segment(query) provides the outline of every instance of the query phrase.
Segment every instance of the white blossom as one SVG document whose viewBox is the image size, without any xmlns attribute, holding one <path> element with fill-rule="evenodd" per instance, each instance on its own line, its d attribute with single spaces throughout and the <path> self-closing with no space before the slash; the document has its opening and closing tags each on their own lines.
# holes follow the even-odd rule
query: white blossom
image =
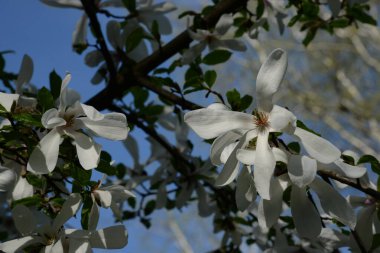
<svg viewBox="0 0 380 253">
<path fill-rule="evenodd" d="M 28 246 L 35 245 L 42 245 L 42 252 L 64 252 L 63 246 L 64 240 L 64 230 L 62 227 L 66 222 L 69 219 L 77 212 L 81 204 L 81 198 L 79 194 L 72 194 L 65 202 L 60 212 L 53 221 L 38 226 L 35 218 L 31 211 L 26 207 L 22 205 L 18 205 L 12 210 L 12 214 L 16 227 L 24 237 L 5 242 L 0 245 L 0 249 L 6 253 L 12 253 L 23 249 Z"/>
<path fill-rule="evenodd" d="M 42 124 L 45 128 L 50 130 L 48 134 L 43 137 L 30 156 L 27 167 L 27 170 L 31 171 L 37 174 L 43 174 L 50 173 L 55 167 L 57 162 L 59 151 L 59 147 L 65 135 L 70 137 L 75 145 L 79 161 L 82 167 L 87 170 L 95 168 L 98 164 L 100 156 L 101 146 L 94 141 L 88 134 L 92 134 L 113 140 L 124 140 L 127 136 L 129 130 L 125 115 L 120 113 L 115 113 L 101 114 L 93 107 L 82 104 L 78 101 L 78 96 L 67 88 L 67 86 L 71 78 L 69 73 L 64 79 L 61 86 L 61 91 L 58 105 L 58 109 L 54 108 L 50 109 L 44 113 L 41 120 Z M 87 135 L 81 130 L 86 130 Z"/>
<path fill-rule="evenodd" d="M 235 39 L 227 33 L 231 28 L 233 24 L 233 16 L 230 14 L 223 14 L 220 18 L 215 27 L 213 31 L 198 29 L 196 31 L 188 30 L 188 32 L 191 38 L 198 43 L 185 51 L 183 55 L 181 60 L 183 64 L 188 64 L 192 62 L 197 56 L 199 56 L 206 47 L 209 47 L 210 50 L 214 50 L 220 48 L 230 49 L 236 51 L 245 51 L 246 47 L 244 43 L 240 41 Z"/>
<path fill-rule="evenodd" d="M 0 103 L 6 110 L 10 112 L 14 103 L 18 107 L 27 109 L 31 109 L 35 107 L 37 103 L 35 98 L 26 97 L 22 95 L 23 93 L 23 87 L 29 83 L 32 77 L 33 71 L 33 61 L 26 53 L 23 57 L 18 76 L 15 82 L 16 86 L 16 94 L 11 94 L 0 92 Z"/>
</svg>

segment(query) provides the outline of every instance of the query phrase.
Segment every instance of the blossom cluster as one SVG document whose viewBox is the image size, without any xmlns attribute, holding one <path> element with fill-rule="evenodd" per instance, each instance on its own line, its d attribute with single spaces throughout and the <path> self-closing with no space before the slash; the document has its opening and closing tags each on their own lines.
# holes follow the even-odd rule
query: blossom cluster
<svg viewBox="0 0 380 253">
<path fill-rule="evenodd" d="M 60 147 L 65 140 L 75 146 L 76 158 L 83 170 L 92 170 L 99 165 L 101 150 L 101 145 L 95 142 L 94 136 L 98 136 L 113 140 L 126 140 L 129 130 L 126 117 L 123 113 L 112 113 L 102 114 L 92 107 L 81 103 L 79 94 L 67 87 L 72 75 L 67 74 L 61 83 L 59 96 L 53 108 L 45 110 L 41 117 L 41 128 L 35 130 L 36 135 L 41 141 L 33 148 L 26 163 L 21 163 L 9 158 L 3 158 L 0 167 L 0 191 L 9 193 L 7 199 L 10 203 L 39 195 L 34 186 L 27 180 L 28 176 L 33 175 L 38 178 L 44 175 L 55 176 L 57 167 L 64 167 L 67 162 L 67 157 L 61 157 L 66 152 L 60 152 Z M 100 248 L 111 249 L 124 247 L 127 242 L 126 228 L 122 225 L 113 226 L 100 230 L 96 230 L 99 218 L 99 206 L 112 209 L 116 215 L 120 214 L 118 204 L 135 195 L 121 185 L 113 185 L 101 187 L 100 182 L 92 187 L 90 197 L 92 204 L 86 230 L 64 229 L 64 224 L 75 215 L 84 202 L 83 196 L 78 193 L 73 193 L 67 198 L 54 219 L 47 216 L 42 219 L 34 219 L 36 210 L 21 204 L 16 204 L 12 211 L 12 217 L 16 227 L 23 237 L 0 244 L 0 249 L 4 252 L 15 252 L 22 249 L 37 247 L 45 252 L 76 252 L 80 251 L 90 252 L 92 248 Z M 16 83 L 16 94 L 0 93 L 0 104 L 9 116 L 27 112 L 38 113 L 41 108 L 36 98 L 24 95 L 24 87 L 28 87 L 33 71 L 33 63 L 30 57 L 25 54 Z M 6 133 L 14 126 L 13 117 L 2 120 L 0 132 Z M 64 193 L 69 193 L 64 182 L 60 181 L 54 184 Z"/>
<path fill-rule="evenodd" d="M 264 232 L 268 232 L 270 228 L 276 225 L 283 210 L 283 193 L 291 185 L 290 202 L 290 207 L 296 229 L 301 238 L 314 239 L 323 235 L 326 231 L 322 229 L 321 214 L 325 215 L 346 225 L 353 230 L 357 230 L 359 237 L 365 238 L 368 232 L 359 227 L 369 227 L 362 223 L 363 219 L 357 218 L 353 208 L 347 200 L 342 196 L 328 183 L 318 176 L 318 171 L 328 171 L 352 179 L 367 178 L 366 167 L 347 163 L 341 158 L 342 152 L 330 142 L 305 128 L 299 124 L 295 115 L 286 108 L 273 104 L 273 97 L 279 89 L 287 68 L 287 53 L 281 49 L 276 49 L 268 57 L 258 72 L 256 83 L 256 94 L 257 108 L 251 114 L 234 111 L 222 103 L 215 103 L 205 108 L 188 112 L 184 116 L 184 121 L 201 137 L 205 139 L 214 139 L 210 151 L 210 158 L 214 165 L 223 167 L 215 181 L 216 186 L 225 186 L 231 184 L 236 178 L 236 205 L 240 211 L 254 211 L 257 216 L 260 229 Z M 291 149 L 283 142 L 276 139 L 279 134 L 284 134 L 288 138 L 299 142 L 302 147 L 301 151 Z M 319 198 L 321 206 L 316 206 L 314 200 L 315 196 Z M 254 202 L 258 193 L 260 197 L 258 205 Z M 352 152 L 344 152 L 345 155 L 353 156 Z M 281 165 L 286 165 L 286 170 L 280 169 Z M 357 200 L 363 203 L 364 199 Z M 239 175 L 240 165 L 242 169 Z"/>
</svg>

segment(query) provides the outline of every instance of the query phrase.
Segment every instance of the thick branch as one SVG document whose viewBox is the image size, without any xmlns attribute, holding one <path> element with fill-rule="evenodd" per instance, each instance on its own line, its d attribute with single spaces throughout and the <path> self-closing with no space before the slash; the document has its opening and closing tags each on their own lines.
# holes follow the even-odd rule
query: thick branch
<svg viewBox="0 0 380 253">
<path fill-rule="evenodd" d="M 321 170 L 322 171 L 318 171 L 318 173 L 320 176 L 324 176 L 329 178 L 340 182 L 350 186 L 371 196 L 377 200 L 380 201 L 380 192 L 377 191 L 367 187 L 363 187 L 361 184 L 354 182 L 347 178 L 339 176 L 333 172 Z"/>
<path fill-rule="evenodd" d="M 131 86 L 130 82 L 136 79 L 131 74 L 138 76 L 145 75 L 182 50 L 188 47 L 192 40 L 186 30 L 151 55 L 141 61 L 134 66 L 133 70 L 123 74 L 124 78 L 118 78 L 116 81 L 116 85 L 109 85 L 92 98 L 85 103 L 95 107 L 99 110 L 103 110 L 112 105 L 112 100 L 119 97 Z M 204 19 L 206 26 L 213 27 L 224 13 L 230 13 L 241 7 L 246 5 L 247 0 L 223 0 L 214 7 L 214 8 Z M 162 88 L 158 87 L 153 89 L 153 86 L 148 85 L 147 87 L 145 82 L 143 83 L 138 82 L 138 84 L 149 89 L 154 92 L 175 103 L 184 99 L 173 94 L 168 95 L 166 91 L 162 91 Z M 187 109 L 194 109 L 194 106 L 187 107 L 188 103 L 183 102 L 183 107 Z M 118 92 L 109 91 L 116 88 L 117 87 Z M 125 82 L 128 77 L 129 82 Z M 89 0 L 81 0 L 85 2 Z M 94 13 L 91 15 L 96 17 Z M 166 97 L 162 95 L 165 93 Z M 107 97 L 103 96 L 107 94 Z M 123 81 L 119 80 L 123 79 Z"/>
</svg>

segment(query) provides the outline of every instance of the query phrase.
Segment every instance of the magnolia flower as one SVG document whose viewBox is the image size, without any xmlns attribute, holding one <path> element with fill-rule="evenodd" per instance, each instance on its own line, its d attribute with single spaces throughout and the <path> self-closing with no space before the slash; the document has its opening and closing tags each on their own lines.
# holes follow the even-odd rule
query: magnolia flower
<svg viewBox="0 0 380 253">
<path fill-rule="evenodd" d="M 287 57 L 286 52 L 281 49 L 276 49 L 269 56 L 260 69 L 257 78 L 256 86 L 257 102 L 258 108 L 252 115 L 240 112 L 231 111 L 227 106 L 220 104 L 213 104 L 206 108 L 189 112 L 185 114 L 185 121 L 202 138 L 209 139 L 217 137 L 214 142 L 211 149 L 211 158 L 215 165 L 221 165 L 220 156 L 226 146 L 233 144 L 233 149 L 216 181 L 217 185 L 222 186 L 231 183 L 237 175 L 239 163 L 237 157 L 237 153 L 240 152 L 240 159 L 244 160 L 248 164 L 254 164 L 254 180 L 256 188 L 262 198 L 266 199 L 270 199 L 270 184 L 276 163 L 273 150 L 268 143 L 269 132 L 284 132 L 294 136 L 301 141 L 302 145 L 310 156 L 323 163 L 330 163 L 336 160 L 340 157 L 340 152 L 334 145 L 322 138 L 314 134 L 308 132 L 300 128 L 296 127 L 296 116 L 285 108 L 273 104 L 272 100 L 274 95 L 278 90 L 285 73 L 287 65 Z"/>
<path fill-rule="evenodd" d="M 125 26 L 121 29 L 120 23 L 112 20 L 107 23 L 107 37 L 109 42 L 114 50 L 110 50 L 111 56 L 116 67 L 120 64 L 121 58 L 119 55 L 119 51 L 125 47 L 125 43 L 129 35 L 139 28 L 139 24 L 133 18 L 127 22 Z M 100 65 L 97 72 L 91 80 L 92 84 L 97 84 L 101 82 L 104 78 L 104 74 L 101 73 L 106 73 L 107 66 L 104 60 L 103 54 L 98 50 L 93 50 L 88 53 L 85 57 L 85 64 L 91 67 L 95 67 Z M 137 46 L 127 53 L 128 57 L 136 61 L 138 61 L 142 59 L 148 55 L 148 49 L 144 41 L 141 41 Z"/>
<path fill-rule="evenodd" d="M 182 64 L 188 64 L 192 62 L 195 58 L 201 54 L 204 49 L 208 46 L 210 50 L 214 50 L 218 48 L 225 48 L 237 51 L 245 51 L 246 47 L 244 43 L 235 39 L 231 36 L 227 34 L 228 30 L 232 27 L 233 23 L 233 18 L 231 14 L 225 14 L 221 16 L 214 29 L 214 31 L 203 30 L 199 29 L 195 31 L 189 30 L 187 31 L 192 39 L 199 42 L 199 43 L 186 50 L 183 55 L 182 60 Z"/>
<path fill-rule="evenodd" d="M 138 0 L 137 5 L 136 11 L 137 11 L 136 19 L 142 23 L 150 30 L 154 21 L 158 22 L 159 33 L 164 35 L 171 34 L 172 30 L 171 22 L 164 14 L 168 13 L 172 11 L 176 10 L 176 6 L 174 4 L 167 2 L 162 2 L 157 4 L 153 4 L 153 0 Z"/>
<path fill-rule="evenodd" d="M 94 134 L 112 140 L 122 140 L 126 139 L 129 130 L 125 115 L 120 113 L 109 113 L 104 115 L 100 113 L 94 108 L 80 103 L 76 95 L 68 90 L 67 86 L 71 78 L 69 73 L 64 79 L 61 86 L 61 91 L 58 105 L 58 109 L 52 108 L 44 113 L 41 120 L 43 126 L 51 131 L 47 135 L 43 137 L 38 145 L 33 151 L 28 161 L 27 170 L 31 171 L 37 174 L 44 174 L 49 173 L 55 168 L 58 157 L 60 144 L 63 140 L 64 136 L 70 137 L 75 145 L 79 161 L 82 167 L 87 170 L 94 168 L 98 165 L 100 156 L 101 146 L 94 141 L 92 137 L 82 132 L 82 130 L 86 130 L 90 134 Z"/>
<path fill-rule="evenodd" d="M 104 187 L 100 187 L 101 182 L 99 185 L 92 190 L 91 196 L 93 200 L 93 203 L 90 218 L 90 223 L 89 228 L 90 230 L 95 229 L 98 222 L 99 216 L 99 205 L 105 208 L 111 208 L 115 216 L 120 220 L 122 215 L 120 211 L 119 204 L 131 197 L 137 197 L 133 193 L 127 190 L 124 186 L 120 185 L 113 185 Z"/>
<path fill-rule="evenodd" d="M 110 249 L 118 249 L 122 248 L 126 246 L 128 241 L 128 236 L 127 231 L 123 225 L 117 225 L 94 231 L 83 230 L 69 229 L 65 229 L 65 236 L 69 241 L 69 252 L 84 252 L 89 253 L 93 252 L 91 248 Z"/>
<path fill-rule="evenodd" d="M 0 103 L 6 110 L 10 112 L 14 103 L 18 107 L 27 109 L 36 107 L 36 99 L 28 97 L 22 95 L 23 91 L 23 86 L 29 83 L 32 77 L 33 71 L 33 61 L 28 55 L 24 55 L 19 72 L 18 76 L 15 82 L 16 86 L 16 94 L 9 94 L 0 92 Z"/>
<path fill-rule="evenodd" d="M 15 162 L 10 160 L 6 160 L 4 164 L 0 166 L 0 192 L 8 192 L 8 198 L 13 200 L 17 200 L 28 197 L 33 196 L 34 192 L 34 187 L 28 183 L 26 179 L 23 175 L 25 175 L 25 169 L 26 168 Z"/>
<path fill-rule="evenodd" d="M 287 57 L 285 51 L 278 49 L 271 53 L 267 60 L 260 69 L 257 79 L 256 90 L 257 94 L 258 108 L 254 115 L 232 111 L 228 108 L 220 104 L 214 104 L 205 109 L 201 109 L 189 112 L 185 116 L 185 120 L 196 133 L 202 137 L 208 139 L 218 137 L 213 144 L 216 150 L 222 151 L 227 143 L 230 143 L 231 138 L 236 139 L 236 137 L 227 132 L 237 129 L 242 136 L 232 152 L 216 182 L 217 185 L 222 186 L 231 183 L 237 175 L 237 169 L 239 164 L 236 157 L 236 153 L 238 149 L 245 148 L 250 141 L 257 137 L 256 146 L 256 156 L 260 157 L 255 164 L 254 177 L 256 188 L 262 198 L 270 199 L 269 185 L 275 166 L 275 160 L 273 152 L 268 143 L 268 137 L 270 132 L 280 132 L 289 126 L 289 124 L 294 124 L 295 116 L 290 112 L 284 108 L 272 105 L 272 100 L 273 94 L 277 91 L 285 73 L 287 62 Z"/>
<path fill-rule="evenodd" d="M 64 252 L 63 246 L 64 240 L 64 230 L 62 227 L 66 221 L 72 217 L 78 210 L 81 204 L 81 199 L 80 195 L 75 193 L 70 195 L 68 199 L 65 202 L 60 212 L 52 222 L 49 222 L 40 226 L 36 226 L 38 225 L 34 216 L 28 208 L 22 205 L 18 205 L 12 210 L 12 214 L 16 227 L 24 237 L 5 242 L 0 245 L 0 250 L 7 253 L 17 252 L 25 248 L 25 247 L 34 245 L 43 247 L 41 252 Z"/>
<path fill-rule="evenodd" d="M 264 8 L 264 12 L 262 16 L 259 20 L 256 20 L 256 16 L 252 16 L 253 24 L 249 32 L 249 36 L 253 39 L 257 39 L 260 29 L 264 24 L 268 22 L 268 19 L 273 22 L 276 21 L 278 25 L 280 33 L 283 34 L 285 27 L 284 20 L 287 16 L 286 5 L 286 1 L 282 0 L 263 0 Z M 254 0 L 249 0 L 247 3 L 247 9 L 251 14 L 256 13 L 258 2 Z"/>
<path fill-rule="evenodd" d="M 360 208 L 357 214 L 357 223 L 355 227 L 355 231 L 365 249 L 368 251 L 371 247 L 373 239 L 373 235 L 379 233 L 380 228 L 380 224 L 376 216 L 377 208 L 377 204 L 376 200 L 372 197 L 368 195 L 364 196 L 354 196 L 348 195 L 347 199 L 351 205 L 355 208 Z M 369 180 L 368 174 L 367 173 L 360 178 L 360 182 L 362 186 L 370 189 L 377 190 L 377 188 L 375 184 Z M 356 243 L 356 240 L 351 240 L 351 247 L 355 250 L 360 251 L 359 247 Z"/>
</svg>

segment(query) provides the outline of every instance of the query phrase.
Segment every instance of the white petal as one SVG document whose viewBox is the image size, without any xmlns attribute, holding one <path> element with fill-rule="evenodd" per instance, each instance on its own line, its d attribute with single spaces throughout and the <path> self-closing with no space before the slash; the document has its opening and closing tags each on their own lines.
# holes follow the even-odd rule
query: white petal
<svg viewBox="0 0 380 253">
<path fill-rule="evenodd" d="M 109 186 L 100 188 L 103 190 L 108 191 L 112 194 L 112 200 L 113 202 L 118 201 L 124 201 L 131 197 L 136 197 L 136 195 L 130 191 L 126 189 L 127 188 L 121 185 L 111 185 Z"/>
<path fill-rule="evenodd" d="M 24 237 L 20 238 L 5 242 L 0 244 L 0 250 L 6 253 L 11 253 L 18 252 L 24 248 L 30 245 L 36 244 L 38 243 L 42 243 L 42 238 L 33 236 L 26 236 L 28 237 Z"/>
<path fill-rule="evenodd" d="M 185 122 L 201 137 L 205 139 L 209 139 L 214 138 L 228 131 L 236 129 L 247 129 L 245 130 L 255 129 L 252 115 L 239 112 L 230 111 L 222 110 L 215 110 L 206 108 L 192 111 L 186 113 L 184 117 Z"/>
<path fill-rule="evenodd" d="M 18 231 L 23 235 L 27 235 L 32 233 L 36 227 L 37 223 L 35 218 L 31 211 L 26 206 L 22 205 L 16 205 L 12 210 L 12 217 L 14 221 L 14 223 Z"/>
<path fill-rule="evenodd" d="M 355 229 L 361 241 L 361 242 L 367 251 L 371 248 L 373 237 L 373 229 L 372 229 L 375 211 L 376 211 L 376 207 L 377 206 L 373 205 L 372 206 L 364 207 L 360 210 L 358 214 L 357 223 Z"/>
<path fill-rule="evenodd" d="M 76 119 L 84 124 L 83 125 L 93 133 L 98 136 L 113 140 L 125 140 L 128 135 L 129 129 L 127 126 L 127 120 L 124 114 L 118 113 L 109 113 L 101 116 L 104 116 L 104 118 L 100 120 L 92 120 L 86 117 Z"/>
<path fill-rule="evenodd" d="M 272 147 L 272 150 L 276 160 L 277 161 L 284 162 L 282 163 L 288 164 L 288 155 L 282 150 L 278 148 L 274 147 Z"/>
<path fill-rule="evenodd" d="M 87 43 L 87 33 L 88 19 L 86 14 L 82 15 L 80 19 L 77 23 L 72 35 L 72 43 L 73 47 L 84 45 L 88 44 Z"/>
<path fill-rule="evenodd" d="M 269 115 L 269 117 L 270 127 L 274 130 L 272 131 L 281 132 L 284 130 L 289 127 L 292 129 L 296 126 L 296 117 L 293 113 L 286 109 L 282 107 L 275 105 L 274 105 Z"/>
<path fill-rule="evenodd" d="M 138 163 L 139 165 L 139 157 L 140 159 L 139 151 L 136 139 L 133 136 L 129 135 L 129 136 L 123 143 L 126 148 L 131 156 L 134 162 L 134 166 L 136 166 Z"/>
<path fill-rule="evenodd" d="M 246 46 L 243 42 L 236 39 L 228 39 L 220 41 L 223 46 L 223 47 L 236 51 L 246 51 L 247 47 Z"/>
<path fill-rule="evenodd" d="M 62 225 L 64 225 L 66 222 L 68 220 L 76 214 L 79 209 L 81 205 L 82 201 L 81 195 L 78 193 L 72 193 L 64 203 L 61 210 L 56 217 L 53 222 L 52 228 L 53 226 L 54 231 L 58 231 Z"/>
<path fill-rule="evenodd" d="M 297 127 L 294 133 L 294 135 L 298 137 L 309 155 L 314 158 L 319 162 L 327 164 L 335 161 L 339 159 L 341 154 L 340 150 L 328 141 L 318 136 L 303 129 Z"/>
<path fill-rule="evenodd" d="M 12 199 L 14 200 L 18 200 L 23 198 L 30 197 L 34 195 L 34 189 L 32 185 L 30 185 L 26 179 L 26 178 L 19 176 L 16 184 L 12 192 Z"/>
<path fill-rule="evenodd" d="M 291 192 L 291 199 L 290 204 L 292 215 L 293 216 L 296 229 L 300 236 L 305 238 L 312 239 L 316 238 L 321 232 L 322 226 L 320 217 L 318 212 L 315 208 L 311 201 L 310 201 L 307 196 L 305 187 L 300 188 L 293 184 Z"/>
<path fill-rule="evenodd" d="M 207 44 L 204 42 L 200 42 L 200 43 L 196 45 L 189 48 L 190 49 L 185 50 L 182 56 L 181 63 L 185 65 L 188 64 L 189 64 L 198 56 L 199 56 L 206 47 Z"/>
<path fill-rule="evenodd" d="M 90 67 L 95 67 L 99 65 L 104 59 L 104 58 L 101 52 L 97 50 L 95 50 L 86 54 L 85 58 L 84 60 L 86 65 Z"/>
<path fill-rule="evenodd" d="M 106 208 L 110 207 L 112 199 L 112 196 L 110 192 L 108 191 L 101 190 L 99 189 L 100 190 L 95 190 L 94 193 L 97 198 L 100 202 L 102 207 Z"/>
<path fill-rule="evenodd" d="M 104 119 L 104 115 L 97 110 L 92 106 L 90 106 L 80 103 L 80 106 L 85 114 L 89 120 L 96 121 L 102 120 Z"/>
<path fill-rule="evenodd" d="M 110 227 L 93 232 L 90 237 L 90 241 L 91 247 L 95 248 L 112 249 L 119 249 L 125 247 L 128 241 L 128 236 L 127 231 L 123 225 L 118 225 Z"/>
<path fill-rule="evenodd" d="M 235 196 L 237 208 L 241 211 L 245 211 L 251 203 L 255 200 L 256 196 L 256 190 L 255 190 L 253 178 L 248 167 L 244 166 L 240 174 L 237 179 L 236 190 Z"/>
<path fill-rule="evenodd" d="M 265 232 L 276 223 L 282 211 L 282 200 L 283 190 L 277 178 L 272 178 L 270 183 L 267 184 L 270 185 L 270 191 L 271 199 L 267 200 L 262 198 L 259 203 L 257 216 L 259 225 L 261 229 Z"/>
<path fill-rule="evenodd" d="M 291 155 L 289 159 L 288 166 L 288 173 L 291 180 L 291 181 L 299 187 L 303 187 L 306 186 L 311 183 L 314 179 L 316 175 L 317 169 L 317 161 L 306 156 L 296 155 Z"/>
<path fill-rule="evenodd" d="M 65 77 L 62 81 L 60 94 L 59 101 L 59 106 L 58 111 L 60 112 L 64 112 L 67 106 L 69 106 L 68 102 L 67 104 L 68 97 L 67 92 L 67 88 L 68 84 L 71 80 L 71 74 L 67 73 Z"/>
<path fill-rule="evenodd" d="M 32 172 L 36 174 L 46 174 L 52 172 L 55 167 L 57 163 L 59 151 L 59 146 L 61 142 L 61 136 L 56 129 L 52 129 L 47 135 L 42 138 L 39 144 L 35 148 L 30 156 L 27 167 L 27 170 Z"/>
<path fill-rule="evenodd" d="M 329 215 L 346 225 L 353 229 L 356 224 L 356 217 L 354 211 L 345 198 L 344 198 L 327 183 L 320 179 L 316 177 L 314 181 L 309 185 L 317 194 L 320 200 L 323 210 Z"/>
<path fill-rule="evenodd" d="M 162 183 L 158 189 L 157 191 L 157 195 L 155 208 L 157 209 L 161 209 L 164 208 L 167 202 L 167 198 L 166 183 Z"/>
<path fill-rule="evenodd" d="M 208 195 L 203 186 L 198 186 L 196 189 L 196 190 L 198 197 L 198 205 L 199 215 L 202 217 L 207 217 L 213 213 L 216 209 L 215 204 L 211 204 L 209 195 Z"/>
<path fill-rule="evenodd" d="M 22 85 L 29 83 L 33 73 L 33 62 L 31 58 L 27 55 L 25 54 L 23 58 L 22 62 L 17 79 L 15 83 L 16 83 L 16 93 L 18 94 L 22 94 Z"/>
<path fill-rule="evenodd" d="M 279 88 L 286 71 L 287 67 L 287 54 L 284 50 L 280 49 L 276 49 L 270 53 L 267 59 L 261 67 L 258 74 L 256 82 L 256 86 L 257 102 L 259 109 L 267 112 L 271 111 L 273 105 L 272 100 L 273 95 L 277 92 Z"/>
<path fill-rule="evenodd" d="M 228 184 L 232 182 L 236 177 L 238 173 L 239 162 L 237 159 L 236 154 L 237 150 L 241 149 L 242 147 L 246 145 L 246 144 L 249 139 L 247 137 L 251 134 L 249 133 L 253 131 L 248 131 L 240 140 L 234 148 L 232 152 L 229 156 L 221 172 L 216 179 L 215 184 L 215 185 L 219 186 L 223 186 Z"/>
<path fill-rule="evenodd" d="M 359 178 L 363 176 L 367 171 L 367 169 L 363 166 L 353 166 L 346 163 L 341 159 L 338 160 L 334 162 L 336 166 L 337 166 L 340 168 L 339 172 L 345 176 L 349 177 L 350 178 Z"/>
<path fill-rule="evenodd" d="M 215 26 L 215 30 L 218 34 L 223 35 L 230 29 L 233 24 L 233 18 L 232 14 L 223 14 L 219 19 L 216 25 Z"/>
<path fill-rule="evenodd" d="M 83 8 L 81 2 L 76 0 L 40 0 L 41 2 L 50 6 L 64 8 L 74 8 L 81 9 Z"/>
<path fill-rule="evenodd" d="M 107 36 L 108 40 L 114 49 L 116 50 L 117 48 L 121 49 L 125 46 L 123 45 L 122 44 L 122 39 L 120 35 L 120 26 L 119 22 L 115 21 L 116 20 L 112 20 L 107 23 L 107 27 L 106 32 L 107 30 Z"/>
<path fill-rule="evenodd" d="M 101 146 L 95 142 L 92 138 L 86 135 L 79 132 L 74 131 L 70 133 L 74 138 L 74 144 L 75 144 L 78 157 L 79 161 L 81 165 L 84 169 L 89 170 L 94 168 L 98 166 L 99 160 L 100 158 Z"/>
<path fill-rule="evenodd" d="M 355 208 L 358 207 L 364 206 L 367 199 L 368 199 L 367 197 L 357 196 L 353 196 L 349 195 L 347 198 L 347 199 L 351 206 Z"/>
<path fill-rule="evenodd" d="M 276 163 L 274 155 L 270 147 L 269 148 L 268 140 L 269 132 L 267 131 L 263 133 L 259 133 L 257 140 L 255 164 L 254 165 L 254 179 L 256 188 L 258 192 L 262 198 L 268 200 L 271 198 L 270 193 L 270 184 L 271 180 L 275 167 Z"/>
<path fill-rule="evenodd" d="M 237 141 L 235 142 L 230 144 L 225 147 L 222 152 L 220 156 L 220 161 L 223 163 L 221 164 L 225 164 L 235 149 L 236 147 L 239 143 L 239 141 Z"/>
<path fill-rule="evenodd" d="M 341 7 L 341 1 L 339 0 L 327 0 L 328 5 L 332 13 L 333 17 L 337 17 L 339 14 Z"/>
<path fill-rule="evenodd" d="M 256 156 L 256 152 L 255 150 L 245 149 L 241 149 L 237 150 L 237 159 L 244 164 L 249 165 L 254 165 Z"/>
<path fill-rule="evenodd" d="M 69 243 L 69 253 L 91 253 L 93 252 L 90 245 L 89 241 L 85 239 L 78 239 L 70 238 Z"/>
<path fill-rule="evenodd" d="M 66 121 L 58 115 L 60 114 L 56 108 L 51 108 L 42 115 L 41 122 L 44 127 L 48 129 L 51 129 L 56 127 L 65 125 L 66 123 Z"/>
<path fill-rule="evenodd" d="M 0 104 L 4 107 L 6 111 L 10 112 L 12 107 L 13 103 L 17 103 L 18 100 L 20 95 L 18 94 L 9 94 L 1 92 L 0 93 Z"/>
<path fill-rule="evenodd" d="M 0 192 L 7 191 L 11 190 L 14 186 L 17 178 L 17 175 L 14 169 L 11 168 L 11 169 L 4 167 L 3 168 L 0 164 Z"/>
</svg>

